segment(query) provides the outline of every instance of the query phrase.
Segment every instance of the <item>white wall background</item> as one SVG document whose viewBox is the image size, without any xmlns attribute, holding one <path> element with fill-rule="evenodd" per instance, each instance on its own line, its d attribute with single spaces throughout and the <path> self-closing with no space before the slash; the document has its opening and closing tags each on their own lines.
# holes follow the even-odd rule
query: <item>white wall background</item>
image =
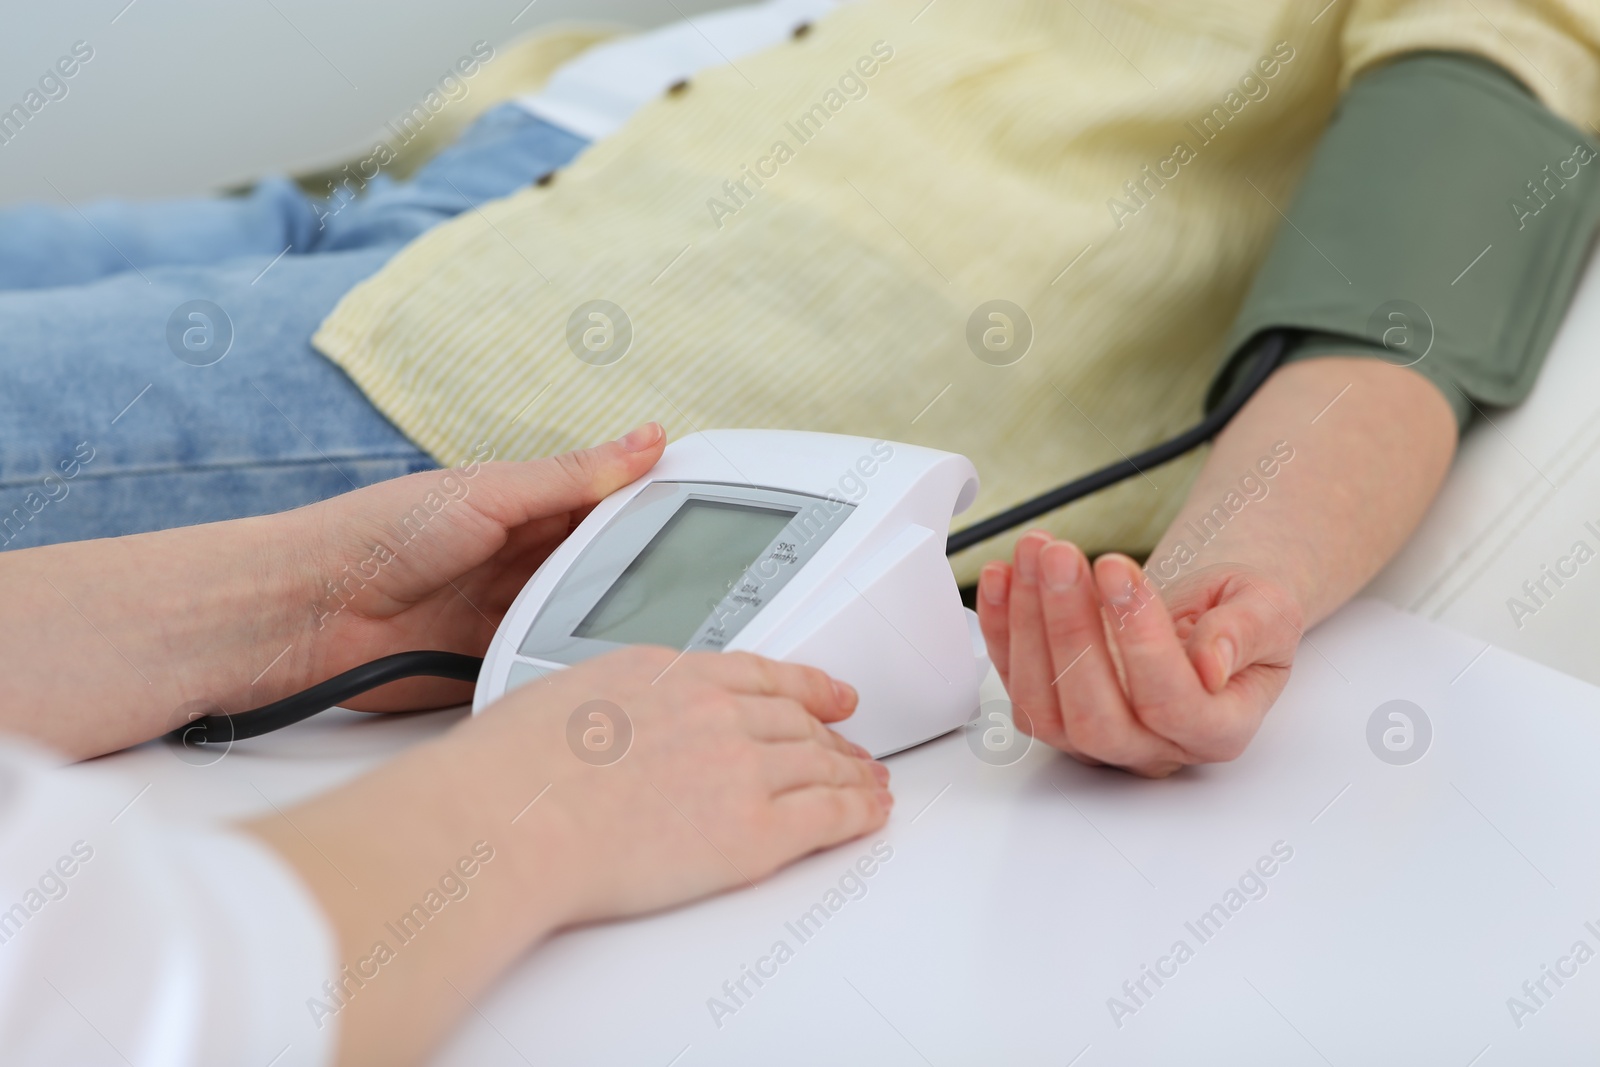
<svg viewBox="0 0 1600 1067">
<path fill-rule="evenodd" d="M 0 146 L 0 204 L 33 199 L 60 201 L 55 190 L 77 202 L 100 196 L 147 197 L 205 192 L 271 171 L 299 170 L 331 162 L 369 144 L 379 127 L 425 94 L 444 70 L 480 39 L 498 45 L 540 25 L 576 20 L 649 27 L 731 3 L 726 0 L 468 0 L 136 0 L 8 0 L 0 6 L 0 111 L 18 103 L 74 41 L 85 40 L 94 48 L 94 59 L 69 81 L 67 97 L 47 104 L 13 140 Z"/>
</svg>

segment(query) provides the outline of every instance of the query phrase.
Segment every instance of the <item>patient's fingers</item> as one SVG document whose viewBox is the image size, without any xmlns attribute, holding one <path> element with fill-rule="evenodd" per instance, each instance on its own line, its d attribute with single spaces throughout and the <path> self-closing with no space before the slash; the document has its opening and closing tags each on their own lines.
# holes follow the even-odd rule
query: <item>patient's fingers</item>
<svg viewBox="0 0 1600 1067">
<path fill-rule="evenodd" d="M 1050 535 L 1041 531 L 1031 531 L 1018 540 L 1015 557 L 1016 563 L 1010 598 L 1009 621 L 1011 669 L 1008 690 L 1012 701 L 1017 728 L 1051 744 L 1058 744 L 1061 738 L 1062 723 L 1052 684 L 1053 669 L 1040 600 L 1039 559 L 1042 548 L 1051 541 Z"/>
<path fill-rule="evenodd" d="M 1094 569 L 1096 582 L 1110 618 L 1110 631 L 1122 658 L 1131 702 L 1141 709 L 1168 704 L 1181 704 L 1194 698 L 1198 685 L 1165 604 L 1134 561 L 1118 553 L 1109 553 L 1097 560 Z"/>
<path fill-rule="evenodd" d="M 1012 571 L 1008 563 L 996 561 L 986 565 L 980 572 L 977 598 L 980 626 L 985 642 L 987 654 L 1009 692 L 1009 602 Z"/>
<path fill-rule="evenodd" d="M 1071 747 L 1062 732 L 1054 708 L 1054 695 L 1041 686 L 1042 676 L 1016 678 L 1011 669 L 1011 589 L 1020 583 L 1006 563 L 996 563 L 986 567 L 980 579 L 980 609 L 988 612 L 980 615 L 989 656 L 994 663 L 1013 705 L 1013 721 L 1017 729 L 1088 763 L 1096 763 Z M 1043 631 L 1043 620 L 1036 611 L 1021 614 L 1018 626 L 1025 631 Z M 1047 709 L 1036 719 L 1023 705 Z M 1029 685 L 1038 691 L 1023 691 Z"/>
<path fill-rule="evenodd" d="M 1120 682 L 1107 644 L 1101 610 L 1101 599 L 1085 556 L 1072 544 L 1057 541 L 1041 552 L 1042 607 L 1054 671 L 1053 686 L 1067 743 L 1085 757 L 1148 774 L 1170 773 L 1182 764 L 1182 754 L 1171 743 L 1146 727 L 1135 715 Z"/>
<path fill-rule="evenodd" d="M 1199 618 L 1187 643 L 1190 657 L 1208 691 L 1218 693 L 1236 672 L 1249 665 L 1258 664 L 1287 668 L 1291 663 L 1301 634 L 1299 618 L 1292 604 L 1278 605 L 1256 584 L 1246 580 L 1229 599 L 1205 612 Z"/>
<path fill-rule="evenodd" d="M 1250 583 L 1233 598 L 1200 615 L 1186 649 L 1209 693 L 1196 703 L 1197 712 L 1166 724 L 1152 721 L 1153 726 L 1207 760 L 1229 760 L 1244 751 L 1270 706 L 1286 684 L 1300 635 L 1297 618 L 1291 605 L 1286 613 L 1272 602 L 1269 594 Z"/>
<path fill-rule="evenodd" d="M 1140 720 L 1195 758 L 1208 761 L 1232 759 L 1239 753 L 1254 731 L 1254 718 L 1241 713 L 1241 704 L 1237 700 L 1216 699 L 1203 688 L 1165 605 L 1131 559 L 1111 554 L 1096 563 L 1097 583 L 1113 614 L 1112 632 L 1123 661 L 1129 694 Z"/>
</svg>

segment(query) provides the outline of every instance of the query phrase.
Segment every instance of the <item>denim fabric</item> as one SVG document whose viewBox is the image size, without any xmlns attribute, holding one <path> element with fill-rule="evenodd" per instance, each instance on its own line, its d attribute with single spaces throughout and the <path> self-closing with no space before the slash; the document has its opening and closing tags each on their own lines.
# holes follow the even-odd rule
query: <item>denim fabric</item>
<svg viewBox="0 0 1600 1067">
<path fill-rule="evenodd" d="M 0 210 L 0 549 L 132 533 L 287 509 L 435 464 L 399 432 L 340 370 L 310 347 L 309 338 L 340 298 L 425 230 L 475 205 L 510 194 L 575 157 L 587 142 L 510 104 L 490 111 L 407 182 L 373 179 L 358 199 L 310 199 L 283 178 L 264 181 L 245 197 L 143 204 L 103 203 L 78 208 L 26 206 Z"/>
</svg>

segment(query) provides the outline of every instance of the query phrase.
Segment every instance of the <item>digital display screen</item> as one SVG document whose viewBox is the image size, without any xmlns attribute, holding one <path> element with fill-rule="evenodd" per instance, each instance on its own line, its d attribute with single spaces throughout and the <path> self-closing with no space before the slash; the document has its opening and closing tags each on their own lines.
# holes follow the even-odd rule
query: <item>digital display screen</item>
<svg viewBox="0 0 1600 1067">
<path fill-rule="evenodd" d="M 685 648 L 701 625 L 796 513 L 791 510 L 691 498 L 674 513 L 574 630 L 572 636 L 629 644 L 654 644 Z"/>
</svg>

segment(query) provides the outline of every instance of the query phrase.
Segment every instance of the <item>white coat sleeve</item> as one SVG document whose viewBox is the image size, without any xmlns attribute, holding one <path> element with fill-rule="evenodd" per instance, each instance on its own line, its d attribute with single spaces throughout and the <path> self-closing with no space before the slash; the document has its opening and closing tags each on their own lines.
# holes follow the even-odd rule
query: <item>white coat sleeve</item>
<svg viewBox="0 0 1600 1067">
<path fill-rule="evenodd" d="M 336 969 L 334 934 L 304 884 L 268 847 L 243 834 L 160 821 L 149 804 L 132 803 L 143 783 L 83 768 L 59 769 L 43 752 L 0 741 L 0 1047 L 6 1064 L 300 1067 L 330 1063 L 336 1046 L 337 1017 L 318 1017 L 306 1006 Z"/>
</svg>

